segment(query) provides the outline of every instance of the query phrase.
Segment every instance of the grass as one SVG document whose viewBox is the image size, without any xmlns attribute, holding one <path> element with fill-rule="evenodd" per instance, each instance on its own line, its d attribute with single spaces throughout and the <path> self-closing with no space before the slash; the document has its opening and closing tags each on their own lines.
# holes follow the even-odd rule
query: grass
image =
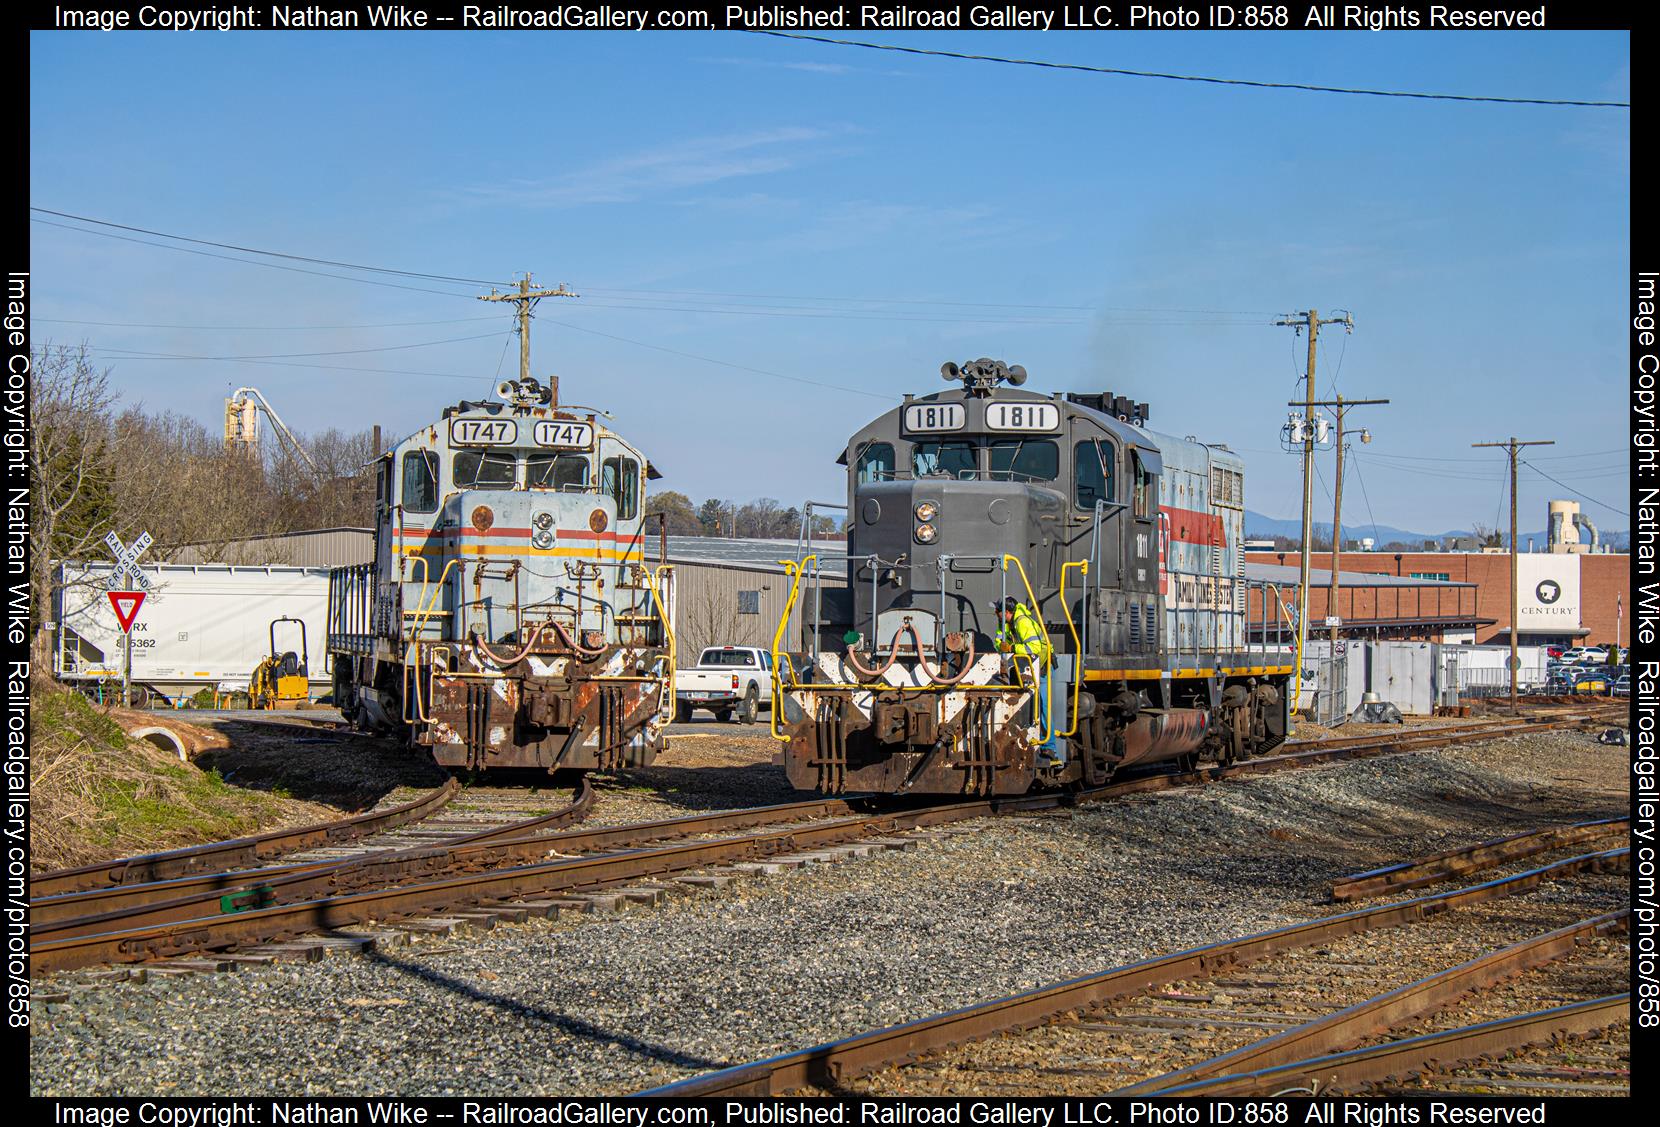
<svg viewBox="0 0 1660 1127">
<path fill-rule="evenodd" d="M 33 805 L 31 823 L 32 867 L 37 870 L 68 867 L 128 854 L 140 854 L 244 835 L 309 813 L 309 807 L 278 795 L 240 789 L 226 784 L 217 771 L 203 771 L 142 740 L 130 740 L 118 724 L 82 695 L 53 687 L 34 691 L 30 776 Z"/>
</svg>

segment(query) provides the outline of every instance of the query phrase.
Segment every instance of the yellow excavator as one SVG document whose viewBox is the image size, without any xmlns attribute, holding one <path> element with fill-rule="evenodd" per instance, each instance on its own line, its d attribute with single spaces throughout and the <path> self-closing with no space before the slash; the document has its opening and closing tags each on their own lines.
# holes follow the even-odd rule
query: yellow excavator
<svg viewBox="0 0 1660 1127">
<path fill-rule="evenodd" d="M 301 619 L 285 616 L 274 620 L 270 623 L 270 653 L 256 667 L 250 676 L 249 691 L 252 707 L 259 710 L 300 708 L 309 702 L 309 682 L 305 623 Z M 300 643 L 298 651 L 279 651 L 276 641 L 277 624 L 288 621 L 299 625 Z"/>
</svg>

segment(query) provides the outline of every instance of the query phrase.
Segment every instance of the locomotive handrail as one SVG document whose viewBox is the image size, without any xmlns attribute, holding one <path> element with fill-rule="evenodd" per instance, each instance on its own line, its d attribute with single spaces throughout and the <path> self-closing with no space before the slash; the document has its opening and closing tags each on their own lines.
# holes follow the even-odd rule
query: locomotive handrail
<svg viewBox="0 0 1660 1127">
<path fill-rule="evenodd" d="M 1040 739 L 1028 742 L 1032 747 L 1044 743 L 1054 734 L 1053 721 L 1054 696 L 1051 683 L 1051 690 L 1048 695 L 1048 709 L 1033 709 L 1039 716 Z M 1017 556 L 1004 553 L 1002 571 L 1006 574 L 1010 562 L 1014 563 L 1029 600 L 1028 605 L 1041 615 L 1040 606 L 1031 586 L 1022 562 Z M 1053 670 L 1053 648 L 1049 646 L 1049 656 L 1043 660 L 1043 673 L 1038 675 L 1037 669 L 1039 662 L 1034 658 L 1031 663 L 1035 676 L 1045 676 Z M 1041 699 L 1041 683 L 1033 687 Z M 1018 675 L 1018 660 L 1015 668 Z M 1070 615 L 1067 619 L 1070 626 Z M 1042 630 L 1041 620 L 1039 625 Z"/>
<path fill-rule="evenodd" d="M 1089 572 L 1089 560 L 1064 562 L 1060 570 L 1059 597 L 1062 611 L 1073 639 L 1075 654 L 1072 681 L 1072 711 L 1070 728 L 1055 734 L 1067 738 L 1075 736 L 1078 727 L 1080 694 L 1083 677 L 1083 663 L 1084 657 L 1079 634 L 1072 620 L 1066 598 L 1066 573 L 1068 568 L 1079 567 L 1081 578 L 1087 579 Z M 1053 693 L 1051 689 L 1051 706 L 1053 702 Z"/>
<path fill-rule="evenodd" d="M 669 573 L 672 579 L 673 565 L 664 563 L 659 565 L 655 572 L 641 565 L 641 577 L 645 580 L 662 623 L 667 654 L 667 675 L 665 679 L 664 717 L 672 716 L 676 704 L 675 685 L 675 675 L 677 660 L 676 641 L 667 604 L 660 594 L 658 583 L 663 573 Z M 774 695 L 774 712 L 777 708 L 778 697 Z"/>
<path fill-rule="evenodd" d="M 788 625 L 799 590 L 801 577 L 809 561 L 816 561 L 816 555 L 810 555 L 797 562 L 779 560 L 791 582 L 791 588 L 773 640 L 772 653 L 773 701 L 769 717 L 769 734 L 776 740 L 787 743 L 791 742 L 789 737 L 780 734 L 778 727 L 783 708 L 784 692 L 781 670 L 783 666 L 780 646 Z M 792 665 L 792 682 L 796 679 Z"/>
</svg>

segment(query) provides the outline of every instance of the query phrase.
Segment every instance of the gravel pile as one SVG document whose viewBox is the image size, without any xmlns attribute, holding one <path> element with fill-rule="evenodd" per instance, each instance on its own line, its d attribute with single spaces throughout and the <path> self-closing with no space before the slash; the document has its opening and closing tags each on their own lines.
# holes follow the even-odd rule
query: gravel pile
<svg viewBox="0 0 1660 1127">
<path fill-rule="evenodd" d="M 376 956 L 84 991 L 37 1018 L 31 1041 L 31 1087 L 36 1094 L 535 1094 L 624 1092 L 1196 944 L 1285 924 L 1333 910 L 1317 901 L 1330 878 L 1412 855 L 1556 821 L 1609 816 L 1626 808 L 1620 752 L 1577 733 L 1540 733 L 1465 749 L 1332 767 L 1080 809 L 1071 817 L 1014 817 L 978 823 L 974 834 L 937 834 L 923 848 L 743 882 L 725 892 L 694 894 L 622 919 L 501 927 L 483 936 L 425 942 Z M 1571 794 L 1538 776 L 1543 768 L 1575 775 Z"/>
</svg>

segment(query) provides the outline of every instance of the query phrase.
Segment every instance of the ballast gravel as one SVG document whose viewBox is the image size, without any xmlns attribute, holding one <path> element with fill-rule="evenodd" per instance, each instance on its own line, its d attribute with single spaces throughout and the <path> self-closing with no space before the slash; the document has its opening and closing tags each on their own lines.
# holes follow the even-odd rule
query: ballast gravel
<svg viewBox="0 0 1660 1127">
<path fill-rule="evenodd" d="M 512 1095 L 626 1092 L 1164 953 L 1337 911 L 1321 899 L 1333 877 L 1426 852 L 1555 822 L 1613 816 L 1626 810 L 1622 753 L 1578 732 L 1553 732 L 1081 807 L 1068 816 L 1008 817 L 966 824 L 975 831 L 930 834 L 921 848 L 749 879 L 615 918 L 571 917 L 396 947 L 375 954 L 93 989 L 70 988 L 72 973 L 49 984 L 70 1000 L 36 1008 L 31 1040 L 31 1089 L 35 1094 Z"/>
</svg>

